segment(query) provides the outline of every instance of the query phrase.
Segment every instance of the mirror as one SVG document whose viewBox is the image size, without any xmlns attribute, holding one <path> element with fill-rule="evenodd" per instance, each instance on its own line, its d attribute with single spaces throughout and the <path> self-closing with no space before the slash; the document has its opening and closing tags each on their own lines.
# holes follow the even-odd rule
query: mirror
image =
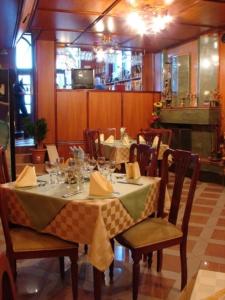
<svg viewBox="0 0 225 300">
<path fill-rule="evenodd" d="M 179 56 L 172 56 L 172 67 L 171 65 L 172 71 L 172 101 L 174 106 L 189 106 L 190 103 L 188 103 L 189 99 L 188 94 L 189 96 L 190 90 L 190 60 L 189 55 L 183 55 Z"/>
<path fill-rule="evenodd" d="M 163 92 L 166 104 L 174 106 L 189 106 L 189 101 L 190 101 L 188 96 L 190 92 L 190 55 L 177 55 L 169 56 L 164 54 L 163 73 Z"/>
</svg>

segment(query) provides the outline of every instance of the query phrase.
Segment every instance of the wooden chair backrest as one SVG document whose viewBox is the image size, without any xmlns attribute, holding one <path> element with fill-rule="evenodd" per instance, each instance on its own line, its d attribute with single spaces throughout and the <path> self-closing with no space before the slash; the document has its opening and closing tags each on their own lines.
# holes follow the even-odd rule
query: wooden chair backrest
<svg viewBox="0 0 225 300">
<path fill-rule="evenodd" d="M 172 137 L 173 135 L 173 131 L 171 129 L 163 128 L 158 128 L 154 129 L 154 128 L 150 130 L 156 133 L 162 134 L 162 143 L 166 144 L 170 146 L 171 146 Z"/>
<path fill-rule="evenodd" d="M 9 173 L 7 164 L 6 157 L 5 148 L 4 150 L 3 146 L 0 146 L 0 184 L 5 183 L 10 181 Z"/>
<path fill-rule="evenodd" d="M 132 162 L 137 161 L 139 164 L 141 176 L 156 176 L 157 168 L 157 164 L 156 151 L 157 150 L 146 144 L 139 144 L 133 143 L 130 148 L 129 161 Z"/>
<path fill-rule="evenodd" d="M 156 147 L 155 146 L 156 151 L 157 159 L 158 157 L 160 146 L 162 139 L 162 133 L 159 133 L 151 130 L 149 131 L 140 131 L 137 135 L 137 144 L 140 144 L 140 136 L 141 136 L 145 139 L 146 143 L 152 147 L 154 142 L 155 138 L 158 137 L 158 141 Z"/>
<path fill-rule="evenodd" d="M 200 170 L 200 162 L 198 154 L 193 154 L 189 151 L 167 149 L 164 153 L 162 162 L 161 171 L 161 184 L 159 197 L 158 208 L 158 216 L 163 216 L 164 205 L 164 201 L 166 188 L 168 181 L 169 175 L 168 156 L 170 155 L 173 161 L 174 179 L 171 194 L 171 205 L 168 217 L 168 221 L 174 224 L 178 223 L 177 222 L 178 214 L 180 206 L 181 198 L 186 197 L 184 204 L 184 212 L 182 217 L 181 226 L 183 233 L 184 237 L 187 236 L 189 222 L 192 206 L 195 191 Z M 183 191 L 185 179 L 186 178 L 186 183 L 189 182 L 189 185 L 185 184 L 185 192 L 188 187 L 187 198 Z M 187 178 L 191 174 L 190 180 Z"/>
<path fill-rule="evenodd" d="M 84 131 L 85 147 L 85 151 L 90 154 L 90 157 L 93 158 L 97 159 L 98 156 L 102 156 L 101 146 L 100 139 L 100 132 L 99 130 L 91 129 L 85 129 Z"/>
</svg>

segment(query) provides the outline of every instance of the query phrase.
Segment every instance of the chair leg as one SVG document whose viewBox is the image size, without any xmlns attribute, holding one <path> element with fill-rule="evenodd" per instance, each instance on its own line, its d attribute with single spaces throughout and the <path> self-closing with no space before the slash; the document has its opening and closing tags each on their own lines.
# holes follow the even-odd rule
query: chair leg
<svg viewBox="0 0 225 300">
<path fill-rule="evenodd" d="M 140 262 L 142 255 L 139 253 L 132 252 L 133 266 L 133 281 L 132 285 L 133 291 L 133 300 L 137 300 L 138 298 L 139 279 L 140 269 Z"/>
<path fill-rule="evenodd" d="M 186 248 L 186 241 L 184 241 L 184 242 L 180 244 L 180 252 L 181 268 L 181 289 L 182 291 L 185 286 L 186 286 L 187 282 L 187 265 Z"/>
<path fill-rule="evenodd" d="M 64 279 L 65 277 L 65 270 L 64 261 L 64 257 L 59 257 L 60 271 L 61 278 Z"/>
<path fill-rule="evenodd" d="M 86 243 L 84 246 L 84 254 L 87 254 L 88 252 L 88 245 Z"/>
<path fill-rule="evenodd" d="M 152 259 L 153 253 L 152 252 L 148 254 L 147 257 L 147 261 L 148 269 L 150 269 L 152 264 Z"/>
<path fill-rule="evenodd" d="M 78 254 L 77 252 L 75 256 L 71 256 L 70 258 L 71 262 L 71 278 L 72 286 L 73 300 L 77 300 L 78 298 L 78 266 L 77 262 L 78 258 Z"/>
<path fill-rule="evenodd" d="M 163 260 L 163 251 L 162 250 L 158 250 L 157 253 L 157 272 L 161 272 Z"/>
<path fill-rule="evenodd" d="M 98 268 L 93 267 L 94 277 L 94 299 L 97 300 L 101 300 L 101 293 L 102 277 L 102 272 L 97 269 Z"/>
<path fill-rule="evenodd" d="M 114 258 L 109 268 L 109 273 L 110 283 L 114 282 L 113 281 L 114 271 Z M 114 248 L 115 242 L 114 244 L 114 239 L 112 239 L 110 240 L 111 244 L 111 246 L 114 254 L 114 250 L 115 246 Z"/>
</svg>

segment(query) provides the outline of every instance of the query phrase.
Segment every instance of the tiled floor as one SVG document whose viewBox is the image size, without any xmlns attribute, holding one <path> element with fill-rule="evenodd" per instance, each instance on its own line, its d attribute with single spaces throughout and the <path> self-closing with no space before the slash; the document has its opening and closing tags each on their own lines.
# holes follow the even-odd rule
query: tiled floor
<svg viewBox="0 0 225 300">
<path fill-rule="evenodd" d="M 200 268 L 223 272 L 225 272 L 225 188 L 218 185 L 199 182 L 197 189 L 191 218 L 188 242 L 188 281 L 193 277 Z M 72 299 L 69 267 L 69 260 L 66 260 L 66 279 L 62 282 L 59 275 L 58 263 L 57 259 L 51 259 L 45 260 L 41 260 L 23 261 L 18 264 L 18 276 L 17 280 L 18 294 L 18 300 L 31 300 L 36 299 L 45 300 L 49 299 L 56 300 L 68 300 Z M 163 299 L 174 300 L 179 299 L 180 276 L 179 251 L 179 247 L 173 247 L 164 251 L 164 259 L 163 270 L 160 274 L 156 272 L 155 257 L 153 259 L 153 266 L 149 271 L 143 261 L 141 268 L 141 278 L 139 300 L 156 300 Z M 115 256 L 116 256 L 114 282 L 111 286 L 108 281 L 108 274 L 105 275 L 105 284 L 103 288 L 103 300 L 126 300 L 131 299 L 131 261 L 128 251 L 117 244 Z M 82 253 L 83 247 L 81 247 L 79 262 L 79 299 L 86 300 L 93 299 L 93 287 L 92 270 L 91 266 L 87 263 L 86 256 Z M 0 241 L 2 247 L 3 245 L 3 239 L 0 235 Z"/>
</svg>

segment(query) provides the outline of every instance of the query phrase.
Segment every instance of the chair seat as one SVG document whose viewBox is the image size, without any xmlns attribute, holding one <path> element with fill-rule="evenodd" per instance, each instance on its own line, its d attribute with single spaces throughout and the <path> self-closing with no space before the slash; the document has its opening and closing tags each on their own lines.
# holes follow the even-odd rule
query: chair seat
<svg viewBox="0 0 225 300">
<path fill-rule="evenodd" d="M 14 228 L 10 230 L 10 233 L 13 245 L 13 250 L 16 252 L 25 251 L 58 250 L 74 248 L 77 244 L 64 241 L 60 238 L 56 238 L 50 235 L 41 233 L 41 234 L 38 233 L 33 230 L 26 228 Z"/>
<path fill-rule="evenodd" d="M 139 248 L 152 245 L 157 244 L 161 242 L 171 241 L 173 239 L 181 238 L 183 234 L 181 230 L 174 225 L 161 218 L 149 218 L 132 227 L 117 237 L 120 243 L 132 248 Z"/>
</svg>

